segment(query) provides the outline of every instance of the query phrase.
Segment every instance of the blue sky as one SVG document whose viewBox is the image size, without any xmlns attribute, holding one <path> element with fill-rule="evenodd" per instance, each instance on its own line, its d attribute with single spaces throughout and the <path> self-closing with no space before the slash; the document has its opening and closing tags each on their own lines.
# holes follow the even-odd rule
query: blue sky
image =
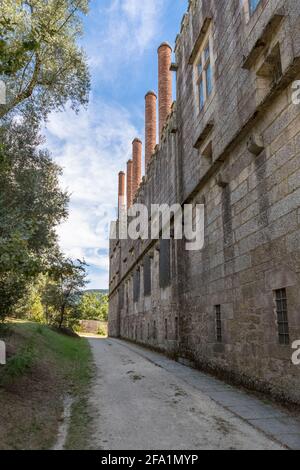
<svg viewBox="0 0 300 470">
<path fill-rule="evenodd" d="M 89 265 L 90 288 L 108 288 L 108 237 L 110 221 L 115 218 L 115 208 L 117 204 L 117 175 L 120 170 L 125 170 L 127 161 L 131 156 L 131 143 L 134 137 L 139 136 L 144 142 L 144 95 L 149 90 L 157 90 L 157 48 L 162 41 L 168 41 L 173 46 L 177 34 L 180 29 L 180 23 L 187 6 L 187 0 L 91 0 L 91 10 L 85 21 L 85 31 L 83 42 L 88 58 L 92 77 L 92 88 L 89 107 L 77 115 L 68 109 L 62 113 L 51 115 L 46 129 L 47 145 L 54 158 L 64 169 L 61 185 L 71 193 L 70 214 L 69 219 L 58 230 L 61 247 L 68 256 L 85 259 Z"/>
</svg>

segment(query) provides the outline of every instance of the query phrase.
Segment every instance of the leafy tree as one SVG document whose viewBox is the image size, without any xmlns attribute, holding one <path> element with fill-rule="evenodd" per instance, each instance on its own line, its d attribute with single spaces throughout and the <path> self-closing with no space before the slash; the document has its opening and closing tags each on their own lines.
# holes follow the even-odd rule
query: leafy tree
<svg viewBox="0 0 300 470">
<path fill-rule="evenodd" d="M 87 13 L 89 0 L 0 0 L 0 79 L 4 80 L 7 86 L 7 104 L 0 107 L 0 119 L 14 109 L 23 110 L 29 108 L 31 115 L 44 118 L 51 110 L 61 108 L 69 101 L 74 109 L 78 109 L 78 105 L 87 104 L 90 85 L 90 81 L 86 58 L 83 51 L 78 45 L 78 40 L 82 33 L 82 15 Z"/>
<path fill-rule="evenodd" d="M 0 319 L 12 313 L 16 304 L 24 295 L 28 286 L 39 273 L 47 271 L 51 265 L 53 257 L 57 255 L 57 236 L 55 230 L 56 225 L 66 218 L 67 212 L 68 196 L 59 187 L 60 168 L 52 161 L 47 151 L 39 149 L 41 139 L 36 125 L 29 126 L 26 122 L 14 123 L 0 127 Z"/>
<path fill-rule="evenodd" d="M 14 310 L 14 315 L 18 318 L 25 318 L 35 322 L 44 323 L 46 322 L 46 318 L 41 296 L 46 284 L 47 280 L 47 276 L 43 275 L 39 275 L 28 287 L 26 292 L 23 298 L 19 301 Z"/>
<path fill-rule="evenodd" d="M 78 308 L 82 319 L 107 321 L 108 315 L 108 296 L 94 293 L 88 293 L 90 292 L 84 294 L 81 298 Z"/>
<path fill-rule="evenodd" d="M 51 269 L 51 277 L 44 291 L 42 302 L 46 310 L 51 313 L 49 316 L 49 322 L 56 325 L 60 328 L 64 326 L 72 327 L 79 318 L 79 313 L 77 307 L 78 303 L 78 299 L 82 291 L 86 284 L 86 264 L 79 260 L 75 262 L 60 255 L 52 266 Z"/>
</svg>

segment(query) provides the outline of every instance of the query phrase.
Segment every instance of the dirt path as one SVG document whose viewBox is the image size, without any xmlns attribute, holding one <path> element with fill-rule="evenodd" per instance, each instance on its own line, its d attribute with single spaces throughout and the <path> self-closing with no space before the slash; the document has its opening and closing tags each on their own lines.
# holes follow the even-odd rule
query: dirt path
<svg viewBox="0 0 300 470">
<path fill-rule="evenodd" d="M 118 340 L 90 339 L 91 344 L 98 372 L 92 393 L 92 401 L 97 413 L 96 418 L 95 447 L 99 449 L 112 450 L 147 450 L 226 449 L 281 449 L 281 445 L 232 411 L 227 407 L 215 402 L 216 398 L 210 399 L 211 394 L 219 394 L 223 397 L 234 392 L 237 396 L 234 400 L 235 408 L 239 406 L 238 400 L 249 396 L 197 371 L 188 368 L 169 360 L 163 356 Z M 268 410 L 268 405 L 259 402 L 256 398 L 250 397 L 253 402 L 253 410 L 258 414 Z M 272 409 L 272 414 L 279 417 L 278 410 Z"/>
</svg>

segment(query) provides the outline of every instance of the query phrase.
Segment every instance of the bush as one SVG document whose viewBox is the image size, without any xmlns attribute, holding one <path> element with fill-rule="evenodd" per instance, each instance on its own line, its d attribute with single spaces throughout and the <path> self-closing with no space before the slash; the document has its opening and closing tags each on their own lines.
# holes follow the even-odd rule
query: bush
<svg viewBox="0 0 300 470">
<path fill-rule="evenodd" d="M 99 326 L 98 329 L 97 334 L 101 336 L 106 337 L 107 335 L 107 329 L 103 326 Z"/>
</svg>

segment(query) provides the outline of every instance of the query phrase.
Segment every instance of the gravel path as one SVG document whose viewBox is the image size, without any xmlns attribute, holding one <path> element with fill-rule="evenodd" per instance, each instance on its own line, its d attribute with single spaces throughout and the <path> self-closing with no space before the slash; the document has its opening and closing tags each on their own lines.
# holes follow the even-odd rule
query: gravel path
<svg viewBox="0 0 300 470">
<path fill-rule="evenodd" d="M 109 339 L 89 339 L 98 371 L 92 392 L 92 403 L 96 412 L 95 448 L 107 450 L 158 450 L 247 449 L 282 449 L 281 445 L 226 408 L 210 398 L 209 394 L 199 390 L 196 382 L 200 380 L 205 389 L 219 393 L 228 391 L 228 386 L 212 378 L 170 360 L 160 355 L 122 341 Z"/>
</svg>

